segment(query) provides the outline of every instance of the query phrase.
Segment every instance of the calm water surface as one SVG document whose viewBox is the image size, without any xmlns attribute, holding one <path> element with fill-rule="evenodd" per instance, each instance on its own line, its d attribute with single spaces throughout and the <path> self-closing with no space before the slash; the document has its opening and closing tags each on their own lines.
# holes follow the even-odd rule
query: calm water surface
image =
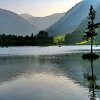
<svg viewBox="0 0 100 100">
<path fill-rule="evenodd" d="M 90 48 L 89 46 L 67 46 L 59 47 L 55 46 L 53 47 L 18 47 L 0 48 L 0 100 L 89 100 L 89 91 L 86 79 L 85 80 L 84 74 L 92 72 L 91 71 L 91 65 L 90 61 L 81 59 L 82 53 L 80 52 L 88 52 Z M 100 59 L 93 61 L 94 70 L 94 74 L 98 77 L 97 83 L 99 86 L 100 80 L 99 81 L 100 75 Z M 99 51 L 100 47 L 94 47 L 94 48 L 99 55 Z M 98 98 L 100 98 L 99 90 L 96 90 L 96 94 L 98 95 Z"/>
</svg>

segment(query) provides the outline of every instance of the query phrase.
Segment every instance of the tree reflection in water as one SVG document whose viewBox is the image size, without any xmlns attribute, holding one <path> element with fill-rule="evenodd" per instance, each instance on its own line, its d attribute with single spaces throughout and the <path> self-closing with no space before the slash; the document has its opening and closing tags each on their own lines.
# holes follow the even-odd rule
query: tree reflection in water
<svg viewBox="0 0 100 100">
<path fill-rule="evenodd" d="M 98 96 L 97 98 L 96 90 L 99 90 L 100 89 L 100 85 L 97 85 L 97 81 L 96 83 L 97 79 L 96 75 L 94 75 L 94 70 L 93 63 L 93 59 L 90 59 L 91 63 L 91 72 L 90 73 L 84 74 L 84 76 L 88 83 L 89 93 L 89 99 L 92 100 L 99 100 Z"/>
</svg>

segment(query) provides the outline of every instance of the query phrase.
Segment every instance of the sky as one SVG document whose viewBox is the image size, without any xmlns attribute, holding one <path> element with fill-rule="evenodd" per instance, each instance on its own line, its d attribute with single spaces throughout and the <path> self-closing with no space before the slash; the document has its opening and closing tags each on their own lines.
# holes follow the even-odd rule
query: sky
<svg viewBox="0 0 100 100">
<path fill-rule="evenodd" d="M 20 14 L 27 13 L 32 15 L 36 17 L 41 17 L 50 15 L 55 13 L 59 13 L 66 12 L 70 9 L 77 3 L 83 0 L 0 0 L 0 8 L 9 10 L 15 12 L 15 13 Z"/>
</svg>

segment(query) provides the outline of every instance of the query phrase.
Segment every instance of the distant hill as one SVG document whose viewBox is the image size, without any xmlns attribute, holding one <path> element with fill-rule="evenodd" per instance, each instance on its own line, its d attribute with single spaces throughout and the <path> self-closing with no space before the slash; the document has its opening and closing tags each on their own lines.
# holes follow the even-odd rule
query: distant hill
<svg viewBox="0 0 100 100">
<path fill-rule="evenodd" d="M 4 34 L 3 33 L 7 34 L 22 35 L 29 35 L 33 33 L 34 35 L 37 34 L 40 29 L 39 29 L 32 25 L 27 21 L 21 17 L 17 14 L 13 12 L 7 10 L 1 9 L 0 10 L 0 34 Z"/>
<path fill-rule="evenodd" d="M 64 13 L 57 13 L 49 16 L 43 17 L 35 17 L 31 15 L 27 14 L 21 14 L 19 15 L 23 18 L 36 27 L 41 28 L 39 29 L 43 30 L 49 27 L 55 23 L 66 14 Z"/>
<path fill-rule="evenodd" d="M 50 36 L 57 36 L 66 34 L 70 34 L 78 28 L 81 23 L 82 23 L 84 19 L 86 19 L 87 16 L 89 11 L 90 5 L 93 5 L 95 9 L 98 8 L 99 4 L 100 4 L 100 0 L 84 0 L 82 1 L 77 4 L 71 9 L 66 13 L 66 15 L 53 25 L 47 29 L 49 33 Z"/>
</svg>

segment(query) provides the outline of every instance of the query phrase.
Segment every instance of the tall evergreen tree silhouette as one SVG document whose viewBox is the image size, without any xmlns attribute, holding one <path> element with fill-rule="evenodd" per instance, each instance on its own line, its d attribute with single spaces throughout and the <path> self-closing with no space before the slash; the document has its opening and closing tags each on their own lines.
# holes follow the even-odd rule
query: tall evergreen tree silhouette
<svg viewBox="0 0 100 100">
<path fill-rule="evenodd" d="M 90 38 L 91 44 L 91 54 L 93 54 L 93 42 L 94 38 L 97 34 L 95 30 L 97 29 L 95 28 L 99 28 L 100 23 L 94 23 L 95 18 L 96 14 L 96 12 L 91 4 L 90 9 L 90 11 L 88 17 L 88 27 L 86 28 L 87 30 L 85 33 L 85 35 L 83 37 L 84 40 L 89 40 Z"/>
</svg>

